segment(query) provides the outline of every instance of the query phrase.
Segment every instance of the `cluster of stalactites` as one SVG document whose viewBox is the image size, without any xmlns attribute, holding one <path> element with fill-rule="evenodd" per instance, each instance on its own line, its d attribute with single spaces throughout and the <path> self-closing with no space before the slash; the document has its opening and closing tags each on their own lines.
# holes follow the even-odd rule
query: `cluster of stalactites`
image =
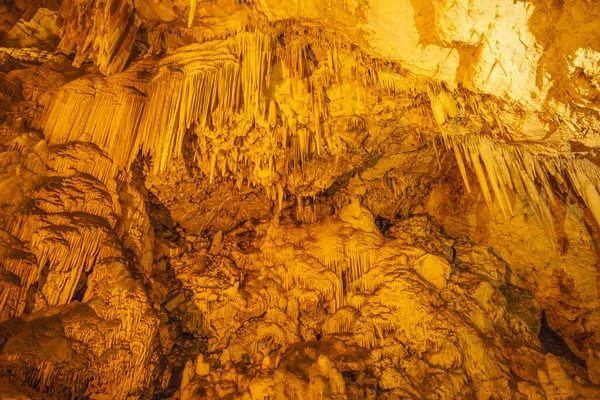
<svg viewBox="0 0 600 400">
<path fill-rule="evenodd" d="M 2 217 L 0 229 L 0 322 L 34 312 L 24 323 L 38 318 L 47 319 L 43 313 L 35 315 L 36 311 L 69 304 L 67 308 L 53 308 L 62 317 L 53 319 L 62 333 L 64 346 L 58 349 L 70 348 L 73 355 L 68 361 L 53 356 L 52 347 L 44 344 L 56 337 L 34 329 L 25 329 L 28 345 L 39 346 L 47 350 L 40 354 L 16 346 L 4 346 L 0 355 L 0 372 L 11 371 L 11 375 L 39 391 L 63 398 L 71 399 L 90 396 L 94 393 L 108 393 L 116 398 L 125 398 L 148 387 L 157 375 L 151 360 L 155 351 L 158 321 L 151 307 L 142 283 L 132 277 L 130 270 L 133 261 L 126 260 L 121 242 L 122 238 L 136 236 L 139 228 L 148 225 L 147 216 L 127 210 L 127 215 L 123 217 L 115 192 L 117 185 L 113 177 L 117 172 L 112 163 L 97 147 L 89 143 L 70 143 L 50 146 L 36 134 L 26 133 L 3 145 L 0 159 L 8 163 L 7 173 L 0 179 L 3 189 L 14 177 L 22 187 L 18 211 Z"/>
<path fill-rule="evenodd" d="M 75 51 L 74 65 L 78 67 L 88 59 L 94 61 L 102 73 L 109 75 L 122 71 L 130 56 L 140 22 L 135 15 L 135 6 L 132 0 L 92 0 L 80 1 L 68 0 L 63 2 L 57 16 L 57 26 L 62 29 L 62 40 L 59 46 L 59 50 L 68 53 Z"/>
<path fill-rule="evenodd" d="M 20 316 L 25 311 L 27 297 L 29 289 L 33 283 L 37 280 L 38 274 L 38 268 L 35 256 L 24 248 L 18 239 L 10 236 L 5 232 L 0 231 L 1 235 L 9 237 L 9 241 L 2 240 L 0 247 L 0 321 L 4 321 L 14 317 Z"/>
<path fill-rule="evenodd" d="M 556 240 L 552 220 L 551 206 L 556 204 L 556 189 L 568 190 L 570 188 L 585 201 L 596 221 L 600 224 L 600 171 L 589 160 L 577 158 L 568 158 L 557 153 L 534 154 L 517 146 L 497 143 L 484 136 L 446 135 L 442 137 L 448 149 L 452 149 L 454 153 L 467 190 L 471 191 L 467 171 L 468 166 L 474 171 L 486 202 L 493 214 L 496 204 L 504 217 L 515 216 L 511 192 L 528 199 L 552 243 Z"/>
<path fill-rule="evenodd" d="M 295 246 L 306 251 L 310 256 L 294 249 L 290 248 L 283 250 L 279 248 L 277 256 L 284 260 L 295 260 L 287 263 L 281 271 L 284 278 L 284 289 L 290 289 L 297 285 L 304 289 L 314 290 L 329 301 L 329 308 L 332 313 L 342 307 L 350 305 L 356 308 L 356 294 L 361 292 L 374 290 L 370 282 L 362 279 L 364 275 L 373 269 L 376 263 L 377 256 L 370 246 L 379 243 L 377 235 L 366 234 L 364 238 L 369 244 L 354 239 L 343 242 L 331 241 L 333 237 L 326 234 L 322 237 L 313 237 L 314 243 L 307 244 L 301 235 Z M 313 261 L 307 262 L 310 257 L 315 257 Z M 317 274 L 321 277 L 316 279 Z"/>
<path fill-rule="evenodd" d="M 269 198 L 282 204 L 286 186 L 291 180 L 285 178 L 290 175 L 302 176 L 312 158 L 321 156 L 328 146 L 327 136 L 331 136 L 331 128 L 328 123 L 328 112 L 326 102 L 326 87 L 341 79 L 341 75 L 355 77 L 352 72 L 340 73 L 338 56 L 335 44 L 329 44 L 325 64 L 317 66 L 314 54 L 306 37 L 285 37 L 281 34 L 273 33 L 268 41 L 260 41 L 257 50 L 247 54 L 242 51 L 235 52 L 247 62 L 241 64 L 249 71 L 242 73 L 250 77 L 258 77 L 260 81 L 244 80 L 251 83 L 251 88 L 243 88 L 247 118 L 236 121 L 235 137 L 254 144 L 251 151 L 233 145 L 233 138 L 229 138 L 232 128 L 223 132 L 217 132 L 218 140 L 214 140 L 215 132 L 208 126 L 195 131 L 208 139 L 202 139 L 196 153 L 196 160 L 210 163 L 210 183 L 218 176 L 235 177 L 240 185 L 246 178 L 250 185 L 263 185 Z M 287 84 L 293 97 L 302 97 L 298 102 L 309 109 L 290 113 L 288 104 L 278 104 L 277 89 L 271 86 L 272 70 L 280 67 L 285 87 Z M 248 34 L 239 43 L 244 44 L 246 37 L 253 38 Z M 298 114 L 307 113 L 301 120 Z M 246 44 L 240 48 L 250 49 Z M 250 131 L 261 132 L 256 134 Z"/>
<path fill-rule="evenodd" d="M 153 156 L 153 169 L 155 173 L 165 171 L 171 157 L 180 155 L 183 141 L 186 131 L 196 125 L 213 128 L 228 123 L 233 113 L 240 111 L 258 115 L 261 109 L 262 90 L 269 74 L 271 41 L 268 36 L 257 34 L 243 34 L 236 43 L 224 42 L 192 45 L 179 49 L 176 53 L 161 60 L 157 70 L 149 63 L 142 62 L 124 73 L 108 78 L 83 78 L 66 85 L 54 94 L 42 116 L 32 121 L 32 127 L 43 130 L 50 143 L 63 143 L 82 139 L 96 144 L 108 154 L 119 167 L 127 168 L 141 149 Z M 140 75 L 152 76 L 145 80 L 139 80 Z"/>
<path fill-rule="evenodd" d="M 482 117 L 486 122 L 497 126 L 501 135 L 506 135 L 495 103 L 484 105 L 476 95 L 464 98 L 459 94 L 452 93 L 442 85 L 429 83 L 427 89 L 433 119 L 441 133 L 441 139 L 448 150 L 453 151 L 467 192 L 471 191 L 468 169 L 474 172 L 486 203 L 493 216 L 498 210 L 505 219 L 515 215 L 512 194 L 516 193 L 529 204 L 552 244 L 556 246 L 556 234 L 554 229 L 551 208 L 557 204 L 557 189 L 566 193 L 569 189 L 582 198 L 600 226 L 600 170 L 588 160 L 556 151 L 540 145 L 529 144 L 525 147 L 492 139 L 484 135 L 470 135 L 460 130 L 460 123 L 455 124 L 451 121 L 464 115 L 466 111 Z M 403 78 L 394 75 L 386 80 L 388 86 L 394 91 L 394 82 L 405 82 Z M 436 138 L 432 142 L 437 155 Z"/>
<path fill-rule="evenodd" d="M 107 187 L 116 189 L 116 183 L 108 173 L 116 172 L 107 158 L 101 154 L 95 146 L 81 143 L 50 146 L 34 134 L 26 133 L 5 144 L 5 151 L 0 157 L 12 153 L 10 166 L 4 180 L 9 183 L 12 171 L 20 175 L 18 179 L 23 187 L 23 194 L 32 200 L 21 205 L 19 212 L 6 216 L 3 220 L 0 271 L 0 321 L 20 316 L 24 311 L 31 286 L 43 275 L 45 284 L 40 287 L 48 305 L 66 304 L 71 301 L 81 277 L 91 270 L 98 257 L 112 256 L 107 233 L 116 223 L 120 211 Z M 8 245 L 8 250 L 3 250 L 4 245 Z"/>
<path fill-rule="evenodd" d="M 312 155 L 320 156 L 329 146 L 327 137 L 331 135 L 325 91 L 328 86 L 344 79 L 359 79 L 365 82 L 377 82 L 378 67 L 374 65 L 365 68 L 363 56 L 354 54 L 355 62 L 348 66 L 340 61 L 341 44 L 336 42 L 323 44 L 327 58 L 318 64 L 308 38 L 286 37 L 284 46 L 280 45 L 277 33 L 255 33 L 241 33 L 232 39 L 190 45 L 181 48 L 160 60 L 158 66 L 151 60 L 140 61 L 123 73 L 107 77 L 80 78 L 62 87 L 49 99 L 44 97 L 45 111 L 31 122 L 32 127 L 43 131 L 50 144 L 79 140 L 90 141 L 105 151 L 118 167 L 127 169 L 140 150 L 152 156 L 153 173 L 165 172 L 172 157 L 180 157 L 186 133 L 191 130 L 210 137 L 223 128 L 231 129 L 241 121 L 252 129 L 262 130 L 273 138 L 275 144 L 267 146 L 271 154 L 248 155 L 235 153 L 235 160 L 226 160 L 228 149 L 213 141 L 207 150 L 211 168 L 211 182 L 219 173 L 239 175 L 240 163 L 255 165 L 248 169 L 253 184 L 259 183 L 270 189 L 273 199 L 281 199 L 281 182 L 276 182 L 277 178 L 292 173 L 303 173 L 304 166 Z M 308 90 L 310 123 L 302 123 L 281 111 L 271 94 L 267 94 L 273 67 L 279 61 L 283 66 L 284 78 L 297 81 L 297 85 Z"/>
<path fill-rule="evenodd" d="M 63 143 L 74 140 L 87 140 L 99 145 L 120 168 L 127 168 L 140 151 L 152 155 L 153 173 L 166 171 L 171 158 L 181 155 L 186 132 L 192 129 L 209 137 L 223 128 L 239 122 L 242 114 L 246 125 L 263 131 L 274 138 L 267 151 L 251 155 L 225 148 L 213 140 L 201 157 L 209 159 L 211 183 L 219 174 L 239 176 L 245 167 L 250 183 L 265 185 L 270 198 L 282 203 L 285 185 L 279 178 L 289 174 L 302 173 L 308 158 L 327 150 L 327 138 L 331 133 L 325 96 L 326 87 L 346 79 L 362 79 L 366 84 L 373 83 L 392 94 L 405 93 L 413 96 L 426 91 L 432 110 L 425 116 L 432 117 L 442 132 L 446 145 L 454 151 L 468 190 L 469 186 L 466 171 L 467 166 L 471 166 L 481 186 L 486 201 L 492 209 L 492 192 L 505 216 L 514 213 L 509 196 L 511 191 L 527 195 L 535 206 L 538 214 L 550 237 L 554 237 L 546 199 L 541 196 L 537 184 L 544 188 L 548 201 L 555 201 L 547 176 L 563 182 L 567 177 L 578 194 L 582 196 L 598 220 L 600 216 L 595 180 L 589 178 L 591 168 L 578 161 L 551 157 L 538 157 L 512 147 L 500 146 L 484 138 L 448 134 L 448 121 L 460 116 L 464 111 L 452 94 L 443 87 L 398 71 L 391 66 L 367 59 L 359 54 L 355 63 L 340 63 L 340 43 L 325 45 L 326 64 L 318 64 L 308 39 L 296 37 L 281 37 L 277 34 L 243 33 L 232 39 L 185 46 L 161 60 L 157 69 L 150 63 L 142 61 L 126 72 L 109 78 L 79 79 L 65 86 L 54 95 L 41 118 L 33 121 L 33 127 L 43 130 L 50 143 Z M 276 101 L 267 95 L 272 67 L 278 61 L 282 62 L 285 78 L 301 82 L 310 89 L 311 124 L 301 126 L 279 109 Z M 119 10 L 126 6 L 120 3 Z"/>
</svg>

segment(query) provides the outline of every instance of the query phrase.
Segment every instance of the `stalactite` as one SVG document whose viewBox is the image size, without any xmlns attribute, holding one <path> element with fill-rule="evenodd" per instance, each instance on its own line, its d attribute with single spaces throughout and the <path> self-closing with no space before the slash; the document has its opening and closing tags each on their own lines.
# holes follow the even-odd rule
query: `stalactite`
<svg viewBox="0 0 600 400">
<path fill-rule="evenodd" d="M 86 221 L 82 219 L 80 223 L 90 224 L 77 230 L 67 227 L 70 221 L 52 217 L 56 225 L 36 231 L 32 238 L 32 246 L 35 250 L 40 269 L 49 263 L 49 270 L 46 285 L 41 289 L 50 305 L 66 304 L 71 300 L 77 284 L 82 273 L 90 271 L 94 264 L 107 229 L 101 226 L 95 226 L 92 219 Z"/>
<path fill-rule="evenodd" d="M 195 125 L 212 129 L 222 127 L 230 123 L 235 112 L 245 112 L 257 119 L 263 119 L 265 106 L 261 103 L 263 87 L 268 84 L 272 52 L 272 43 L 268 36 L 256 33 L 240 35 L 236 40 L 217 44 L 196 44 L 181 48 L 173 54 L 162 59 L 156 72 L 143 60 L 124 73 L 109 78 L 79 79 L 61 88 L 54 96 L 41 119 L 33 122 L 34 127 L 43 130 L 50 144 L 63 143 L 87 137 L 102 149 L 122 168 L 127 168 L 140 149 L 153 155 L 153 172 L 162 172 L 166 170 L 169 160 L 180 155 L 186 130 Z M 276 123 L 276 109 L 271 109 L 269 116 L 271 127 Z M 140 74 L 155 74 L 146 81 L 135 80 Z"/>
<path fill-rule="evenodd" d="M 61 145 L 50 146 L 48 150 L 47 165 L 55 173 L 61 175 L 69 174 L 73 170 L 88 174 L 94 177 L 104 184 L 107 190 L 112 193 L 116 192 L 117 186 L 116 178 L 118 167 L 99 149 L 94 145 L 89 143 L 73 142 Z M 87 155 L 85 159 L 80 156 L 83 154 Z"/>
<path fill-rule="evenodd" d="M 34 255 L 22 249 L 22 245 L 13 237 L 11 246 L 7 248 L 0 247 L 0 253 L 2 261 L 0 263 L 0 322 L 11 318 L 20 316 L 24 311 L 26 304 L 26 300 L 29 289 L 33 283 L 37 280 L 38 274 L 38 269 Z"/>
<path fill-rule="evenodd" d="M 41 136 L 29 131 L 1 144 L 1 161 L 10 164 L 9 171 L 15 170 L 24 185 L 16 211 L 2 216 L 3 229 L 0 233 L 0 321 L 21 316 L 27 308 L 44 309 L 53 305 L 56 313 L 49 317 L 43 312 L 23 321 L 27 326 L 11 340 L 44 349 L 41 353 L 3 344 L 0 370 L 53 397 L 72 399 L 92 396 L 96 393 L 108 393 L 120 399 L 147 388 L 157 375 L 151 359 L 155 356 L 158 321 L 142 283 L 130 276 L 131 265 L 138 262 L 135 258 L 125 260 L 121 242 L 113 230 L 118 228 L 121 235 L 131 234 L 133 224 L 116 226 L 122 212 L 116 190 L 132 178 L 126 174 L 116 174 L 119 168 L 94 144 L 67 140 L 64 144 L 49 144 Z"/>
<path fill-rule="evenodd" d="M 187 25 L 189 29 L 190 28 L 191 28 L 193 24 L 195 17 L 197 5 L 197 0 L 190 0 L 190 7 Z"/>
<path fill-rule="evenodd" d="M 218 150 L 215 150 L 211 156 L 210 168 L 209 183 L 213 183 L 215 177 L 216 169 L 217 158 Z"/>
<path fill-rule="evenodd" d="M 285 194 L 283 186 L 280 181 L 277 184 L 277 192 L 278 204 L 279 210 L 282 210 L 284 198 Z"/>
<path fill-rule="evenodd" d="M 67 54 L 76 49 L 74 65 L 79 66 L 87 59 L 94 60 L 104 74 L 108 75 L 122 71 L 129 57 L 141 21 L 135 17 L 135 6 L 131 0 L 111 0 L 106 3 L 100 0 L 87 0 L 80 2 L 70 0 L 63 2 L 58 14 L 57 26 L 63 30 L 62 40 L 58 48 Z"/>
<path fill-rule="evenodd" d="M 315 135 L 316 143 L 317 155 L 321 155 L 322 138 L 321 127 L 321 109 L 320 111 L 322 101 L 320 96 L 320 94 L 318 98 L 319 100 L 319 107 L 313 105 L 314 113 Z"/>
<path fill-rule="evenodd" d="M 552 214 L 548 205 L 555 202 L 554 190 L 549 181 L 550 176 L 558 182 L 570 182 L 570 186 L 576 194 L 585 200 L 596 220 L 600 225 L 600 214 L 598 210 L 598 186 L 600 171 L 587 160 L 573 157 L 567 157 L 557 152 L 549 152 L 541 148 L 537 154 L 509 144 L 498 144 L 483 136 L 466 136 L 451 134 L 444 130 L 443 139 L 447 148 L 453 150 L 467 187 L 468 183 L 464 159 L 473 167 L 489 209 L 494 212 L 494 198 L 505 218 L 514 215 L 513 202 L 510 193 L 514 192 L 529 199 L 538 218 L 551 241 L 555 243 L 555 235 L 552 220 Z"/>
<path fill-rule="evenodd" d="M 323 333 L 329 334 L 351 332 L 353 323 L 357 318 L 359 314 L 355 308 L 346 306 L 338 308 L 334 314 L 323 324 Z"/>
<path fill-rule="evenodd" d="M 576 170 L 571 174 L 572 180 L 576 183 L 576 187 L 580 196 L 584 199 L 588 207 L 599 225 L 600 225 L 600 199 L 598 182 L 600 182 L 597 178 L 594 183 L 587 174 L 586 168 L 582 165 L 579 165 L 574 168 Z M 588 163 L 587 167 L 593 168 L 595 167 Z M 596 176 L 598 176 L 598 172 L 596 168 Z"/>
<path fill-rule="evenodd" d="M 286 42 L 280 58 L 285 64 L 292 78 L 298 78 L 303 79 L 306 75 L 306 64 L 305 51 L 308 44 L 305 38 L 289 38 Z"/>
<path fill-rule="evenodd" d="M 47 140 L 51 143 L 66 143 L 70 141 L 78 141 L 88 136 L 91 142 L 109 153 L 110 158 L 118 165 L 127 166 L 131 159 L 137 152 L 134 148 L 137 128 L 145 102 L 145 98 L 138 89 L 128 86 L 116 89 L 111 88 L 101 79 L 90 81 L 81 78 L 65 86 L 59 90 L 35 127 L 44 131 Z M 121 132 L 115 136 L 114 132 Z"/>
<path fill-rule="evenodd" d="M 360 285 L 362 282 L 361 277 L 369 271 L 370 271 L 374 263 L 374 256 L 369 252 L 362 249 L 364 245 L 360 243 L 354 243 L 352 240 L 344 244 L 344 254 L 346 258 L 348 268 L 347 273 L 348 274 L 347 279 L 349 293 L 352 293 L 353 283 L 356 282 Z M 361 288 L 361 290 L 365 290 L 365 288 Z"/>
<path fill-rule="evenodd" d="M 9 165 L 7 188 L 21 179 L 16 204 L 1 205 L 7 246 L 0 242 L 0 319 L 12 318 L 31 308 L 33 313 L 3 326 L 16 338 L 0 349 L 0 370 L 55 398 L 199 397 L 278 397 L 281 386 L 291 398 L 305 398 L 302 386 L 318 396 L 402 395 L 417 397 L 431 389 L 443 398 L 514 397 L 524 383 L 532 387 L 545 372 L 526 370 L 544 357 L 534 336 L 512 350 L 516 328 L 529 335 L 531 326 L 516 313 L 512 298 L 498 288 L 509 268 L 494 253 L 506 254 L 517 278 L 523 279 L 509 229 L 524 221 L 515 219 L 484 239 L 501 239 L 494 251 L 483 248 L 474 261 L 464 251 L 466 239 L 449 240 L 449 233 L 465 227 L 443 217 L 445 231 L 425 214 L 437 211 L 455 172 L 434 171 L 446 166 L 440 143 L 454 152 L 467 192 L 476 178 L 487 207 L 508 219 L 525 205 L 552 238 L 552 218 L 560 219 L 566 261 L 584 239 L 570 240 L 578 213 L 558 206 L 568 190 L 581 197 L 600 224 L 600 171 L 577 153 L 549 152 L 535 142 L 510 143 L 514 104 L 472 93 L 406 72 L 395 62 L 372 59 L 345 35 L 357 30 L 351 26 L 329 33 L 312 19 L 299 28 L 297 19 L 276 22 L 285 6 L 267 16 L 240 1 L 222 4 L 228 22 L 243 14 L 243 29 L 226 27 L 204 11 L 222 5 L 163 0 L 64 0 L 60 12 L 65 33 L 62 46 L 75 50 L 76 64 L 92 59 L 108 77 L 92 73 L 48 93 L 34 85 L 8 83 L 1 93 L 39 103 L 44 112 L 32 111 L 24 126 L 45 131 L 43 136 L 28 131 L 1 145 L 0 166 Z M 568 292 L 597 295 L 595 287 L 568 273 Z M 47 343 L 60 344 L 72 360 L 55 361 Z M 136 55 L 125 72 L 117 73 L 126 62 L 139 24 Z M 362 8 L 346 4 L 349 25 L 362 17 Z M 186 365 L 181 390 L 173 395 L 181 361 Z M 421 134 L 434 131 L 433 149 L 423 146 Z M 438 264 L 419 261 L 425 253 L 442 260 Z M 492 390 L 510 380 L 510 393 Z M 487 375 L 488 364 L 500 367 L 501 373 Z M 527 321 L 538 312 L 536 304 L 527 311 Z M 65 66 L 65 81 L 78 74 Z M 43 358 L 23 346 L 40 347 Z M 371 41 L 370 51 L 387 51 Z M 22 117 L 12 125 L 24 132 Z M 537 121 L 527 120 L 541 136 Z M 546 267 L 548 277 L 563 279 Z M 559 133 L 538 143 L 552 143 Z M 431 61 L 423 51 L 418 62 Z M 35 323 L 45 328 L 37 337 Z M 394 224 L 380 229 L 388 217 Z M 535 113 L 543 120 L 548 109 Z M 585 147 L 596 140 L 587 135 Z M 167 368 L 162 378 L 154 371 Z M 525 200 L 514 206 L 517 194 Z M 150 393 L 158 385 L 164 393 Z M 494 383 L 481 385 L 484 376 Z"/>
</svg>

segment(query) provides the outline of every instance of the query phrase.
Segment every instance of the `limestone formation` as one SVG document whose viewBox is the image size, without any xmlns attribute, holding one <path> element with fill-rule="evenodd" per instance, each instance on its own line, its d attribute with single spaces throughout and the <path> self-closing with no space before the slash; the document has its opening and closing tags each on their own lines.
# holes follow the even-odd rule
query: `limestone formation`
<svg viewBox="0 0 600 400">
<path fill-rule="evenodd" d="M 516 399 L 600 399 L 600 25 L 600 3 L 592 0 L 357 0 L 351 1 L 193 0 L 0 0 L 0 399 Z"/>
</svg>

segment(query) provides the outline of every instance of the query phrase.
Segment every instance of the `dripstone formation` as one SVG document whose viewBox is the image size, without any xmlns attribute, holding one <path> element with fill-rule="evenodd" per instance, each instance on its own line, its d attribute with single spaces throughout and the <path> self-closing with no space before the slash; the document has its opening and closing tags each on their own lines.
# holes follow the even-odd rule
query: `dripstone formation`
<svg viewBox="0 0 600 400">
<path fill-rule="evenodd" d="M 0 0 L 0 399 L 219 399 L 240 400 L 403 399 L 600 400 L 600 1 L 585 0 Z"/>
</svg>

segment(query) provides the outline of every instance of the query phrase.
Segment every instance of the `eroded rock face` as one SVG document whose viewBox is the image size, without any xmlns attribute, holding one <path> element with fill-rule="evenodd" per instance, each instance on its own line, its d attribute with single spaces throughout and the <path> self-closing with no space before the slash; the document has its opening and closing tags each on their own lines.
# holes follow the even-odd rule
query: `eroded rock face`
<svg viewBox="0 0 600 400">
<path fill-rule="evenodd" d="M 21 2 L 0 1 L 0 398 L 37 399 L 266 399 L 600 399 L 600 323 L 598 241 L 600 234 L 600 171 L 597 167 L 600 55 L 596 1 L 315 1 L 77 0 Z"/>
</svg>

